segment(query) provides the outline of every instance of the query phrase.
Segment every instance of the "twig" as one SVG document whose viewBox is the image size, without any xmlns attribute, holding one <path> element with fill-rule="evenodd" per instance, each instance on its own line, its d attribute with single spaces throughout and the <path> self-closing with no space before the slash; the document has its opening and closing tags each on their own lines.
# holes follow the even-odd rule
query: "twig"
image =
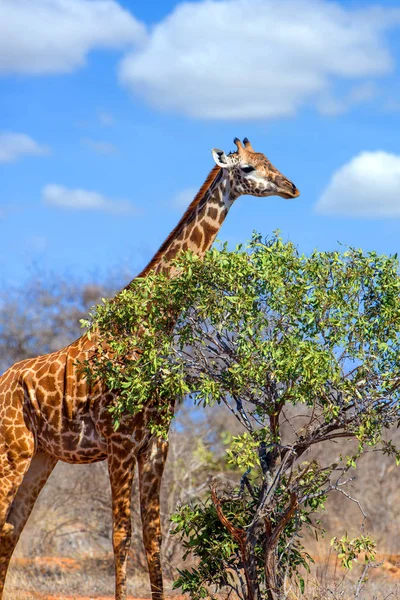
<svg viewBox="0 0 400 600">
<path fill-rule="evenodd" d="M 354 598 L 356 599 L 360 597 L 361 588 L 366 581 L 366 576 L 370 568 L 377 568 L 381 566 L 382 566 L 382 562 L 379 563 L 366 563 L 364 567 L 363 571 L 358 581 L 356 589 Z"/>
<path fill-rule="evenodd" d="M 367 518 L 367 514 L 364 511 L 359 501 L 351 496 L 346 492 L 342 489 L 338 487 L 333 487 L 333 491 L 336 491 L 342 494 L 357 505 L 359 509 L 363 516 L 363 521 L 361 525 L 361 530 L 364 531 L 365 522 Z"/>
</svg>

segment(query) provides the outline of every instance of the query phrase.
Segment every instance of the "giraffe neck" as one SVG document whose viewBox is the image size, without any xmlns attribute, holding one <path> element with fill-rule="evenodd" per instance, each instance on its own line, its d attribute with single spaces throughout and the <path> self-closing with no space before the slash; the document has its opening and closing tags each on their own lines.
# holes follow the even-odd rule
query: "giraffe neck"
<svg viewBox="0 0 400 600">
<path fill-rule="evenodd" d="M 188 208 L 175 228 L 167 238 L 145 268 L 140 272 L 139 277 L 144 277 L 150 272 L 162 272 L 166 274 L 172 273 L 171 262 L 180 251 L 190 250 L 200 257 L 204 256 L 205 252 L 211 247 L 220 228 L 235 198 L 233 194 L 229 173 L 224 169 L 214 167 L 200 190 Z"/>
</svg>

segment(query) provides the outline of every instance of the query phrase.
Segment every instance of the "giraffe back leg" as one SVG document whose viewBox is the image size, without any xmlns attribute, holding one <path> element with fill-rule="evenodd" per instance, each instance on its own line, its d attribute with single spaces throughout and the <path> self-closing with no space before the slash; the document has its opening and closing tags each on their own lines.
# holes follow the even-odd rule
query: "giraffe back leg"
<svg viewBox="0 0 400 600">
<path fill-rule="evenodd" d="M 134 470 L 136 461 L 134 449 L 130 441 L 130 436 L 115 435 L 108 445 L 108 465 L 112 496 L 113 530 L 113 546 L 115 565 L 115 600 L 126 600 L 127 596 L 126 583 L 126 574 L 128 555 L 131 542 L 131 499 Z"/>
<path fill-rule="evenodd" d="M 1 600 L 3 587 L 9 561 L 11 555 L 10 548 L 14 548 L 13 542 L 14 534 L 14 524 L 8 520 L 13 502 L 31 461 L 34 452 L 33 443 L 30 449 L 28 444 L 23 448 L 16 443 L 15 439 L 11 441 L 10 431 L 6 430 L 0 437 L 0 600 Z"/>
<path fill-rule="evenodd" d="M 168 442 L 164 439 L 158 438 L 154 438 L 144 452 L 139 454 L 138 458 L 141 514 L 143 533 L 143 540 L 145 548 L 148 565 L 152 596 L 152 600 L 163 600 L 163 584 L 160 551 L 162 538 L 161 533 L 160 510 L 160 487 L 163 473 L 168 451 Z"/>
<path fill-rule="evenodd" d="M 6 523 L 7 517 L 13 500 L 28 468 L 35 451 L 35 440 L 34 435 L 30 429 L 24 411 L 24 387 L 20 384 L 18 374 L 11 369 L 0 378 L 0 536 L 11 530 L 10 525 Z"/>
<path fill-rule="evenodd" d="M 0 535 L 5 532 L 10 530 L 9 524 L 6 523 L 8 514 L 12 503 L 35 452 L 33 435 L 26 427 L 21 425 L 18 423 L 8 423 L 0 433 Z"/>
<path fill-rule="evenodd" d="M 1 600 L 7 571 L 10 559 L 17 543 L 24 526 L 31 512 L 39 493 L 44 485 L 57 462 L 57 459 L 43 452 L 38 452 L 32 459 L 8 512 L 6 526 L 0 534 L 0 600 Z"/>
</svg>

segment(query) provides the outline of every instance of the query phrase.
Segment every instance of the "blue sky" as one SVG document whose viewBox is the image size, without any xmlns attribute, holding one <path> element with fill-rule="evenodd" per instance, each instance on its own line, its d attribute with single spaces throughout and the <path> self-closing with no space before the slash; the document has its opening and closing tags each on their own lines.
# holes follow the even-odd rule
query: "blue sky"
<svg viewBox="0 0 400 600">
<path fill-rule="evenodd" d="M 295 201 L 242 197 L 236 201 L 218 237 L 234 245 L 249 238 L 254 228 L 266 235 L 278 228 L 304 251 L 332 249 L 340 242 L 386 253 L 400 250 L 400 2 L 387 0 L 376 3 L 315 0 L 207 0 L 195 3 L 100 0 L 0 0 L 0 280 L 3 286 L 22 283 L 35 263 L 45 270 L 89 279 L 94 272 L 108 273 L 122 268 L 138 273 L 161 244 L 212 167 L 211 147 L 233 150 L 233 137 L 249 137 L 255 150 L 263 152 L 302 192 Z"/>
</svg>

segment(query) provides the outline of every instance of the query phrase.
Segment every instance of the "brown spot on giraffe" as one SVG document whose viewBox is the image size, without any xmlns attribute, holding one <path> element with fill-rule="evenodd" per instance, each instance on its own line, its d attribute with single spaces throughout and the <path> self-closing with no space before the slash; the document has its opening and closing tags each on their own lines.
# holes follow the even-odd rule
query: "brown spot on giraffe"
<svg viewBox="0 0 400 600">
<path fill-rule="evenodd" d="M 190 236 L 190 242 L 192 242 L 196 247 L 200 247 L 202 239 L 202 234 L 199 228 L 196 225 L 193 230 Z"/>
<path fill-rule="evenodd" d="M 219 226 L 212 225 L 211 223 L 205 220 L 203 228 L 204 233 L 204 237 L 202 249 L 203 254 L 205 253 L 208 248 L 208 240 L 210 239 L 214 240 L 219 229 Z"/>
<path fill-rule="evenodd" d="M 131 536 L 131 493 L 134 468 L 138 463 L 142 527 L 153 600 L 164 599 L 160 555 L 161 534 L 159 497 L 161 480 L 168 451 L 168 442 L 151 435 L 148 425 L 155 412 L 150 403 L 138 416 L 125 416 L 118 431 L 114 431 L 109 407 L 116 395 L 98 384 L 90 386 L 77 367 L 77 362 L 89 359 L 96 345 L 96 339 L 84 335 L 70 345 L 54 353 L 16 363 L 0 379 L 0 600 L 10 559 L 19 537 L 38 495 L 58 460 L 73 463 L 89 463 L 107 459 L 112 493 L 113 545 L 115 561 L 115 600 L 126 600 L 126 568 Z M 173 275 L 172 260 L 183 249 L 190 247 L 201 258 L 211 246 L 220 227 L 235 199 L 245 193 L 261 196 L 279 195 L 285 198 L 293 198 L 299 195 L 297 188 L 276 169 L 263 154 L 254 152 L 247 138 L 242 144 L 236 137 L 237 151 L 227 154 L 215 148 L 213 154 L 216 165 L 174 229 L 139 276 L 143 277 L 153 271 Z M 171 410 L 175 402 L 171 398 Z"/>
<path fill-rule="evenodd" d="M 207 216 L 213 221 L 215 221 L 217 219 L 218 215 L 218 209 L 215 207 L 211 207 L 208 209 Z"/>
</svg>

